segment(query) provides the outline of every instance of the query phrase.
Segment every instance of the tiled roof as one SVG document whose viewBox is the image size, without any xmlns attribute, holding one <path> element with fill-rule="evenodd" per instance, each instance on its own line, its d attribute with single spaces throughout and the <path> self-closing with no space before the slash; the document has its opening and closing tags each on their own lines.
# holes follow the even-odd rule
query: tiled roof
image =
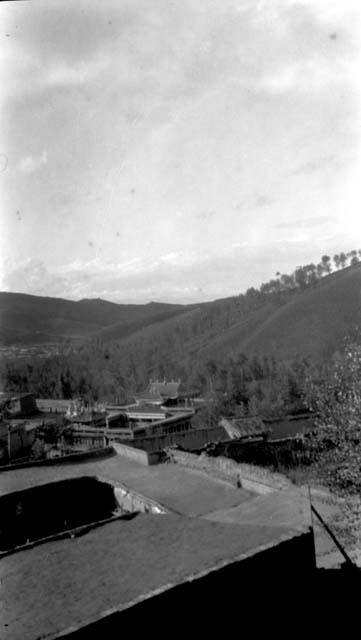
<svg viewBox="0 0 361 640">
<path fill-rule="evenodd" d="M 166 410 L 165 410 L 160 407 L 153 404 L 135 404 L 137 405 L 127 406 L 126 412 L 128 415 L 133 414 L 152 414 L 158 416 L 160 415 L 165 417 L 167 414 Z"/>
<path fill-rule="evenodd" d="M 278 439 L 294 437 L 300 434 L 309 433 L 315 429 L 315 417 L 312 415 L 301 415 L 299 416 L 288 416 L 284 418 L 269 420 L 265 420 L 266 427 L 270 432 L 270 439 Z"/>
<path fill-rule="evenodd" d="M 158 399 L 170 398 L 174 399 L 178 397 L 180 382 L 153 382 L 153 381 L 149 383 L 148 389 L 144 391 L 136 394 L 136 397 L 140 399 L 147 399 L 151 400 Z"/>
<path fill-rule="evenodd" d="M 248 417 L 234 418 L 222 418 L 220 424 L 227 432 L 228 436 L 235 439 L 253 435 L 260 435 L 266 432 L 267 428 L 261 418 L 257 416 L 246 416 Z"/>
<path fill-rule="evenodd" d="M 135 394 L 135 399 L 139 401 L 153 403 L 157 402 L 157 403 L 161 404 L 164 400 L 164 398 L 158 394 L 158 395 L 150 393 L 149 391 L 143 391 L 145 392 L 140 392 Z"/>
<path fill-rule="evenodd" d="M 151 382 L 149 385 L 149 389 L 151 393 L 158 394 L 169 397 L 177 397 L 180 384 L 179 382 L 175 382 Z"/>
</svg>

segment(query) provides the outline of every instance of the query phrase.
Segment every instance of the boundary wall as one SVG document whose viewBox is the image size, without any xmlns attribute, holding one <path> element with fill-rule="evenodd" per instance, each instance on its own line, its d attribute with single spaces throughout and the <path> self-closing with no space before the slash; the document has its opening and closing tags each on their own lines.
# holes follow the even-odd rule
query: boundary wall
<svg viewBox="0 0 361 640">
<path fill-rule="evenodd" d="M 284 489 L 288 489 L 293 486 L 291 481 L 282 474 L 272 472 L 267 469 L 253 465 L 238 463 L 230 459 L 221 456 L 217 457 L 211 457 L 204 453 L 200 455 L 169 448 L 167 452 L 172 462 L 200 471 L 212 476 L 226 481 L 235 486 L 261 494 L 265 494 Z"/>
</svg>

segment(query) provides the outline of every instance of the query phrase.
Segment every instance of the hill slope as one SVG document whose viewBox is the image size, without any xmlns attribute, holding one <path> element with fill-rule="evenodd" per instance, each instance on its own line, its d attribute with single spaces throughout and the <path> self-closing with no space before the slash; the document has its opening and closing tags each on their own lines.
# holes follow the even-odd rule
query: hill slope
<svg viewBox="0 0 361 640">
<path fill-rule="evenodd" d="M 75 301 L 16 293 L 0 292 L 0 344 L 38 344 L 43 342 L 60 341 L 67 338 L 78 339 L 108 331 L 109 337 L 118 338 L 146 325 L 154 321 L 158 321 L 184 312 L 185 308 L 181 305 L 172 305 L 157 303 L 152 303 L 145 305 L 124 305 L 108 302 L 100 299 Z"/>
<path fill-rule="evenodd" d="M 263 294 L 240 296 L 197 305 L 183 306 L 151 303 L 146 305 L 120 305 L 100 300 L 83 300 L 79 302 L 9 293 L 0 293 L 0 333 L 3 344 L 25 341 L 29 344 L 60 338 L 97 338 L 97 343 L 110 352 L 115 348 L 119 356 L 146 367 L 149 372 L 155 371 L 161 366 L 170 370 L 191 362 L 206 362 L 211 359 L 222 360 L 240 353 L 255 354 L 274 354 L 286 359 L 298 354 L 319 359 L 325 359 L 340 346 L 343 338 L 361 319 L 361 265 L 344 269 L 323 278 L 313 287 Z"/>
<path fill-rule="evenodd" d="M 325 359 L 341 346 L 343 339 L 358 323 L 361 317 L 361 268 L 357 266 L 326 276 L 313 287 L 276 293 L 264 294 L 252 299 L 242 296 L 199 305 L 174 318 L 150 325 L 115 343 L 121 354 L 135 361 L 144 360 L 151 370 L 158 363 L 176 363 L 180 365 L 189 361 L 204 362 L 213 359 L 220 361 L 243 352 L 249 354 L 274 354 L 285 359 L 300 355 L 319 360 Z"/>
<path fill-rule="evenodd" d="M 282 305 L 271 310 L 269 305 L 264 304 L 255 318 L 250 317 L 247 322 L 229 330 L 202 350 L 203 355 L 212 353 L 229 354 L 233 349 L 255 353 L 276 353 L 286 357 L 294 356 L 298 354 L 312 356 L 322 359 L 332 354 L 341 344 L 344 337 L 361 320 L 361 267 L 344 269 L 321 280 L 316 287 L 295 292 Z"/>
</svg>

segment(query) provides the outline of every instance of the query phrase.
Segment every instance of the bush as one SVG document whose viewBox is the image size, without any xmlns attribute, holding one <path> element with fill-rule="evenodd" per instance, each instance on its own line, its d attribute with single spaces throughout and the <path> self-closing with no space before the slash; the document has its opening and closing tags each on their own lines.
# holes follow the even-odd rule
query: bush
<svg viewBox="0 0 361 640">
<path fill-rule="evenodd" d="M 305 399 L 310 409 L 316 412 L 318 416 L 316 420 L 317 431 L 312 445 L 320 464 L 324 460 L 329 470 L 330 481 L 338 488 L 352 493 L 360 491 L 361 485 L 361 345 L 354 340 L 346 340 L 344 353 L 335 358 L 332 364 L 317 377 L 311 377 L 306 380 L 305 393 Z"/>
</svg>

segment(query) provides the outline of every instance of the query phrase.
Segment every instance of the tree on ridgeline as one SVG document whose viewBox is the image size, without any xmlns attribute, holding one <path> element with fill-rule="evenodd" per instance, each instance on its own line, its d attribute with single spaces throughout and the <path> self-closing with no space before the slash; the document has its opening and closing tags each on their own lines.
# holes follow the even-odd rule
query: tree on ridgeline
<svg viewBox="0 0 361 640">
<path fill-rule="evenodd" d="M 340 266 L 342 269 L 345 268 L 347 261 L 347 255 L 343 252 L 342 251 L 339 255 L 339 260 Z"/>
<path fill-rule="evenodd" d="M 281 274 L 280 279 L 281 285 L 283 289 L 293 289 L 295 286 L 295 281 L 294 276 L 292 273 L 291 275 L 287 274 Z"/>
<path fill-rule="evenodd" d="M 325 274 L 326 274 L 330 273 L 332 269 L 331 260 L 330 256 L 326 255 L 325 255 L 321 257 L 321 262 L 323 266 L 323 270 Z"/>
<path fill-rule="evenodd" d="M 316 286 L 318 281 L 332 272 L 333 264 L 337 270 L 345 268 L 350 260 L 350 266 L 357 266 L 360 262 L 361 254 L 361 250 L 353 250 L 347 253 L 341 252 L 332 257 L 324 254 L 318 264 L 310 263 L 302 266 L 298 266 L 292 274 L 286 274 L 276 273 L 277 279 L 272 279 L 264 283 L 256 290 L 253 286 L 247 290 L 244 297 L 253 300 L 266 295 L 294 289 L 303 289 L 310 286 Z"/>
<path fill-rule="evenodd" d="M 246 292 L 246 296 L 250 297 L 251 298 L 258 298 L 260 292 L 254 287 L 250 287 Z"/>
<path fill-rule="evenodd" d="M 305 271 L 303 267 L 299 267 L 298 266 L 294 273 L 294 277 L 296 285 L 300 288 L 305 288 L 307 285 L 307 276 Z"/>
<path fill-rule="evenodd" d="M 324 273 L 324 268 L 322 262 L 319 262 L 316 267 L 316 271 L 318 279 L 321 279 L 323 277 Z"/>
<path fill-rule="evenodd" d="M 357 266 L 360 262 L 358 251 L 354 250 L 349 252 L 348 256 L 350 260 L 350 266 L 352 267 Z"/>
</svg>

